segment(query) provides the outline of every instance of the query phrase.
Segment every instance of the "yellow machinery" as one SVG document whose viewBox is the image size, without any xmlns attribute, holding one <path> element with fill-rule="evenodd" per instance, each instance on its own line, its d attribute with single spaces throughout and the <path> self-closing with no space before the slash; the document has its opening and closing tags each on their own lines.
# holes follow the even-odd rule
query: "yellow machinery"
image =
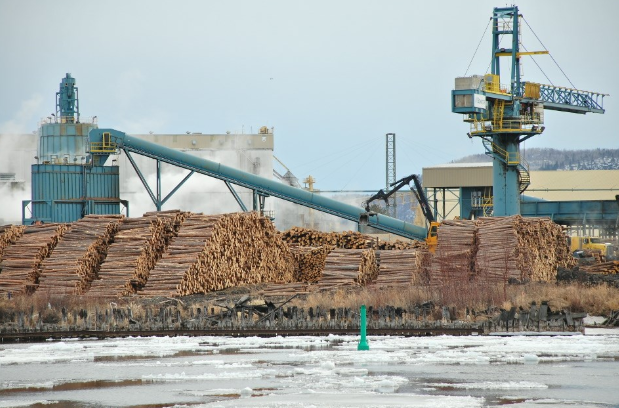
<svg viewBox="0 0 619 408">
<path fill-rule="evenodd" d="M 435 253 L 436 248 L 438 243 L 438 228 L 440 224 L 439 222 L 433 221 L 432 221 L 428 230 L 427 238 L 426 239 L 426 243 L 428 246 L 428 248 L 431 253 Z"/>
<path fill-rule="evenodd" d="M 429 224 L 425 240 L 431 253 L 434 253 L 438 242 L 438 228 L 441 223 L 436 221 L 430 207 L 418 176 L 414 174 L 411 175 L 390 184 L 391 189 L 386 192 L 382 189 L 371 197 L 365 202 L 365 206 L 366 214 L 372 214 L 370 207 L 370 203 L 377 199 L 382 199 L 388 207 L 389 203 L 388 198 L 407 184 L 416 197 L 423 214 Z"/>
<path fill-rule="evenodd" d="M 612 244 L 604 241 L 600 238 L 586 236 L 584 237 L 573 236 L 569 237 L 570 241 L 570 249 L 572 253 L 579 255 L 585 255 L 580 257 L 586 257 L 587 252 L 592 254 L 596 253 L 601 255 L 607 260 L 614 259 L 617 255 L 617 248 Z"/>
</svg>

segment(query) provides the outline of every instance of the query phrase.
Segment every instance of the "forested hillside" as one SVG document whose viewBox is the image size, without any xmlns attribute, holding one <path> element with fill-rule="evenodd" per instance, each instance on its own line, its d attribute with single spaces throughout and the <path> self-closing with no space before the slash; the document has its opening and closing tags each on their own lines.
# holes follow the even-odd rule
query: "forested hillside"
<svg viewBox="0 0 619 408">
<path fill-rule="evenodd" d="M 521 156 L 525 161 L 529 163 L 530 170 L 615 170 L 619 169 L 619 149 L 602 149 L 580 150 L 561 150 L 549 148 L 531 148 L 521 152 Z M 491 157 L 484 154 L 477 154 L 464 157 L 453 162 L 456 163 L 465 163 L 488 162 L 492 161 Z"/>
</svg>

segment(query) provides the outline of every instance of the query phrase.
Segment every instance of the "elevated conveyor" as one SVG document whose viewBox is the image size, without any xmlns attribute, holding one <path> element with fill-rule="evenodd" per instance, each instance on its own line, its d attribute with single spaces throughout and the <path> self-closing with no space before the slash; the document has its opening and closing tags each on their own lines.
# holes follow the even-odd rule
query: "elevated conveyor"
<svg viewBox="0 0 619 408">
<path fill-rule="evenodd" d="M 276 181 L 261 177 L 252 174 L 183 152 L 172 149 L 134 137 L 113 129 L 94 129 L 89 133 L 90 151 L 95 163 L 104 163 L 110 154 L 118 153 L 122 149 L 130 158 L 130 153 L 138 154 L 185 169 L 221 180 L 229 185 L 234 184 L 254 191 L 254 196 L 266 197 L 271 196 L 336 216 L 348 220 L 359 223 L 362 217 L 367 221 L 367 225 L 380 230 L 410 239 L 425 240 L 427 233 L 426 229 L 380 214 L 374 214 L 368 215 L 363 208 L 347 204 L 304 190 L 286 185 Z M 241 207 L 245 209 L 243 203 L 237 198 Z"/>
</svg>

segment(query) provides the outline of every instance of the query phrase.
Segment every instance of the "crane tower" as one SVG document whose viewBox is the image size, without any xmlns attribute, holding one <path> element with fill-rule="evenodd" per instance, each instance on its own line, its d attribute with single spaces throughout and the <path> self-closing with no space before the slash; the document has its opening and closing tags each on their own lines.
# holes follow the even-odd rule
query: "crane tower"
<svg viewBox="0 0 619 408">
<path fill-rule="evenodd" d="M 520 143 L 544 131 L 544 109 L 575 113 L 604 113 L 603 100 L 604 94 L 530 82 L 521 81 L 520 65 L 522 56 L 548 54 L 548 51 L 520 51 L 520 16 L 517 5 L 512 7 L 494 8 L 492 19 L 492 47 L 491 74 L 455 78 L 455 88 L 452 92 L 452 112 L 464 114 L 464 119 L 470 126 L 469 138 L 478 137 L 482 139 L 486 154 L 493 158 L 493 188 L 492 195 L 486 198 L 486 206 L 491 208 L 494 216 L 514 215 L 520 213 L 520 194 L 525 191 L 530 182 L 528 165 L 520 156 Z M 508 84 L 501 84 L 501 57 L 507 57 L 511 64 L 511 75 Z"/>
</svg>

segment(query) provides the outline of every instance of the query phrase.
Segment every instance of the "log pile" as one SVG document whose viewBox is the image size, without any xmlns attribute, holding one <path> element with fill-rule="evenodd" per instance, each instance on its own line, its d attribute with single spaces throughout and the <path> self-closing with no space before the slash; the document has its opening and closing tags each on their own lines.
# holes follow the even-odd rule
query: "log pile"
<svg viewBox="0 0 619 408">
<path fill-rule="evenodd" d="M 33 293 L 39 281 L 41 264 L 52 252 L 69 226 L 65 224 L 44 224 L 24 227 L 23 236 L 17 240 L 16 244 L 5 248 L 4 256 L 0 265 L 0 294 L 18 294 Z"/>
<path fill-rule="evenodd" d="M 9 246 L 15 243 L 24 233 L 25 227 L 21 225 L 7 225 L 3 226 L 0 226 L 0 261 L 2 261 L 5 249 Z"/>
<path fill-rule="evenodd" d="M 206 293 L 227 288 L 249 284 L 268 283 L 288 283 L 293 281 L 295 267 L 293 258 L 289 248 L 281 239 L 274 226 L 270 220 L 253 213 L 247 213 L 225 214 L 213 228 L 213 236 L 209 240 L 197 260 L 190 268 L 179 288 L 181 294 Z"/>
<path fill-rule="evenodd" d="M 197 215 L 193 214 L 187 218 L 165 254 L 152 271 L 143 291 L 137 293 L 147 296 L 182 296 L 197 293 L 205 293 L 240 285 L 272 282 L 287 283 L 292 281 L 294 276 L 294 260 L 288 247 L 281 239 L 271 221 L 254 213 L 238 213 L 212 216 Z"/>
<path fill-rule="evenodd" d="M 427 269 L 425 265 L 428 254 L 426 251 L 415 249 L 405 249 L 403 250 L 387 250 L 379 251 L 377 255 L 379 260 L 379 274 L 374 284 L 379 287 L 386 287 L 408 285 L 424 285 L 428 283 Z"/>
<path fill-rule="evenodd" d="M 297 246 L 291 245 L 290 249 L 295 260 L 295 273 L 294 280 L 297 282 L 317 282 L 322 275 L 327 255 L 334 249 L 330 246 L 314 247 L 309 247 Z"/>
<path fill-rule="evenodd" d="M 387 241 L 357 232 L 350 231 L 342 232 L 323 232 L 311 229 L 299 227 L 294 227 L 282 233 L 282 239 L 290 245 L 296 245 L 308 247 L 312 247 L 329 246 L 342 249 L 362 249 L 373 248 L 377 250 L 398 250 L 420 248 L 424 247 L 425 243 L 417 241 L 406 242 L 401 240 Z"/>
<path fill-rule="evenodd" d="M 418 249 L 422 250 L 427 249 L 427 245 L 422 241 L 413 241 L 407 242 L 399 240 L 391 241 L 387 241 L 379 240 L 376 249 L 381 251 L 390 250 L 399 250 Z"/>
<path fill-rule="evenodd" d="M 478 220 L 478 249 L 475 262 L 475 268 L 478 279 L 487 282 L 501 282 L 513 280 L 522 282 L 531 281 L 544 281 L 549 282 L 555 280 L 557 267 L 568 268 L 574 266 L 576 262 L 571 255 L 564 236 L 561 227 L 546 218 L 525 218 L 518 215 L 507 217 L 482 218 Z"/>
<path fill-rule="evenodd" d="M 475 221 L 465 220 L 445 220 L 440 226 L 438 233 L 438 244 L 435 252 L 431 258 L 429 270 L 429 283 L 433 286 L 438 286 L 448 282 L 467 282 L 473 278 L 475 260 L 475 256 L 477 251 L 476 242 L 476 228 Z"/>
<path fill-rule="evenodd" d="M 212 231 L 216 223 L 222 216 L 220 215 L 208 216 L 197 214 L 189 214 L 177 234 L 171 241 L 166 251 L 149 274 L 149 278 L 142 290 L 138 291 L 138 295 L 151 296 L 178 296 L 178 288 L 185 274 L 196 260 L 204 248 L 205 244 L 212 235 Z"/>
<path fill-rule="evenodd" d="M 281 232 L 282 239 L 289 244 L 297 244 L 301 246 L 312 247 L 329 246 L 344 249 L 359 249 L 372 248 L 376 246 L 376 239 L 358 232 L 349 231 L 343 232 L 328 232 L 328 233 L 310 229 L 298 227 L 294 227 L 282 233 Z"/>
<path fill-rule="evenodd" d="M 125 219 L 114 238 L 114 242 L 110 247 L 105 261 L 101 266 L 97 279 L 93 283 L 87 295 L 109 297 L 134 294 L 137 290 L 145 285 L 152 270 L 175 234 L 178 227 L 186 217 L 187 213 L 176 211 L 156 212 L 146 213 L 143 217 Z"/>
<path fill-rule="evenodd" d="M 588 273 L 595 274 L 612 275 L 619 274 L 619 261 L 609 261 L 601 263 L 583 266 L 580 267 L 580 271 L 581 270 Z"/>
<path fill-rule="evenodd" d="M 89 215 L 73 223 L 71 229 L 65 233 L 51 256 L 43 262 L 41 274 L 37 291 L 53 294 L 82 294 L 89 289 L 91 283 L 96 277 L 101 263 L 106 255 L 108 247 L 118 227 L 118 223 L 122 220 L 123 215 Z"/>
<path fill-rule="evenodd" d="M 322 276 L 318 282 L 317 287 L 321 290 L 330 289 L 343 286 L 365 286 L 377 278 L 379 270 L 376 257 L 376 252 L 372 249 L 333 249 L 326 258 L 325 265 Z"/>
</svg>

